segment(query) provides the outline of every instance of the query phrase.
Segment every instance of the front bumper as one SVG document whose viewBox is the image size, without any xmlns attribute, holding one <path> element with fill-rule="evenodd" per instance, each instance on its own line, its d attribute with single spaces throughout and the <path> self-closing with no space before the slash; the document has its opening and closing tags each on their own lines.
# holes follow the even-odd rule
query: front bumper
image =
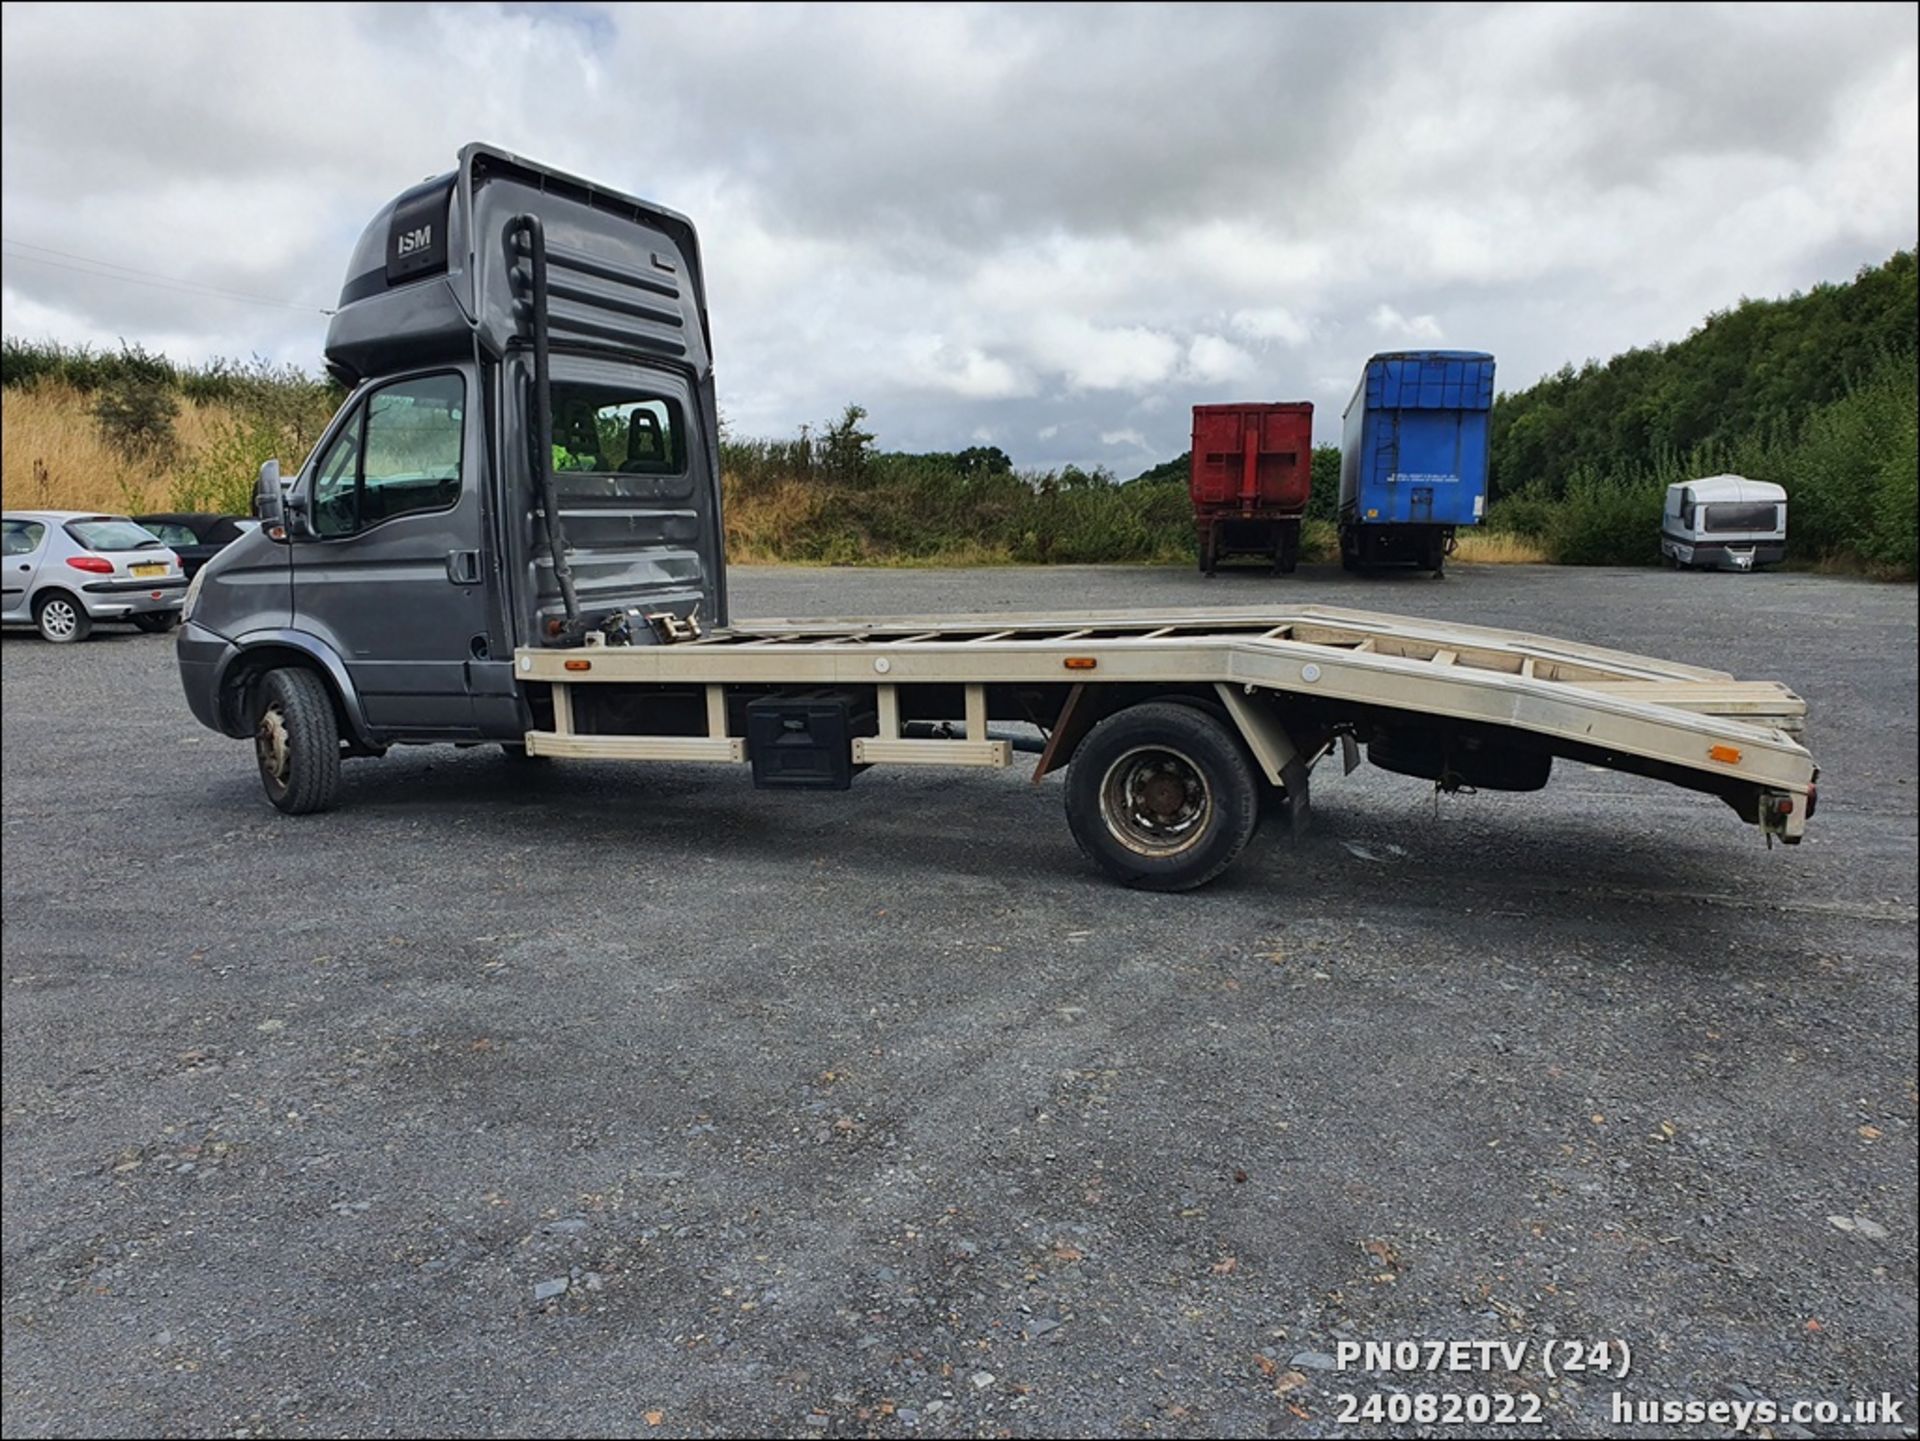
<svg viewBox="0 0 1920 1441">
<path fill-rule="evenodd" d="M 1757 542 L 1732 544 L 1708 542 L 1691 543 L 1667 537 L 1662 542 L 1662 550 L 1683 565 L 1707 567 L 1728 571 L 1745 572 L 1764 566 L 1780 563 L 1785 557 L 1785 542 Z"/>
<path fill-rule="evenodd" d="M 230 641 L 188 620 L 178 628 L 176 642 L 176 658 L 185 699 L 197 721 L 210 729 L 226 734 L 220 712 L 220 680 L 234 647 Z"/>
</svg>

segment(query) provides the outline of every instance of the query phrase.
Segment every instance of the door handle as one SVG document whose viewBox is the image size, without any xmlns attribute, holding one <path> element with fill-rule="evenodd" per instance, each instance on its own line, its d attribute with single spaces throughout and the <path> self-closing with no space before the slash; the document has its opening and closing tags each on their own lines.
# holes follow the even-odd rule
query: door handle
<svg viewBox="0 0 1920 1441">
<path fill-rule="evenodd" d="M 479 552 L 475 550 L 454 550 L 447 553 L 447 573 L 449 581 L 457 585 L 474 585 L 480 582 L 480 569 Z"/>
</svg>

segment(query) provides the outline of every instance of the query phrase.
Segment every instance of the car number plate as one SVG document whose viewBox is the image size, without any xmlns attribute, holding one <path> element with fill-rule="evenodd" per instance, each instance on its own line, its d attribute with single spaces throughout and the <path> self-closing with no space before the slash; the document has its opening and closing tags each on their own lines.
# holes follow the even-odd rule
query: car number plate
<svg viewBox="0 0 1920 1441">
<path fill-rule="evenodd" d="M 148 564 L 136 564 L 131 567 L 131 573 L 137 577 L 147 577 L 164 575 L 167 567 L 161 563 L 150 563 Z"/>
</svg>

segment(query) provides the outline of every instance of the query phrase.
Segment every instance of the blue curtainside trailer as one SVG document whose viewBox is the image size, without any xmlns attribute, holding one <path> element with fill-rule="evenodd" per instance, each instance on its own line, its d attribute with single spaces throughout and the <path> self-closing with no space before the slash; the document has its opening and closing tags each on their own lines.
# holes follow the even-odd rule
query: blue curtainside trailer
<svg viewBox="0 0 1920 1441">
<path fill-rule="evenodd" d="M 1485 352 L 1426 350 L 1381 353 L 1371 358 L 1344 415 L 1339 520 L 1343 567 L 1354 571 L 1397 562 L 1440 572 L 1458 528 L 1479 524 L 1485 513 L 1490 414 L 1493 396 L 1494 358 Z"/>
</svg>

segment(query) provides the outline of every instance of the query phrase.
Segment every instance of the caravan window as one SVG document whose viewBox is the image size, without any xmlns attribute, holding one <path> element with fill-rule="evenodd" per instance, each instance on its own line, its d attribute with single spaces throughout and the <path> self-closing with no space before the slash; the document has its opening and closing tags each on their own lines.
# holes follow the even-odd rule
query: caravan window
<svg viewBox="0 0 1920 1441">
<path fill-rule="evenodd" d="M 1704 531 L 1721 533 L 1742 532 L 1772 532 L 1778 528 L 1778 513 L 1776 504 L 1769 502 L 1743 502 L 1739 503 L 1714 503 L 1705 507 Z"/>
</svg>

